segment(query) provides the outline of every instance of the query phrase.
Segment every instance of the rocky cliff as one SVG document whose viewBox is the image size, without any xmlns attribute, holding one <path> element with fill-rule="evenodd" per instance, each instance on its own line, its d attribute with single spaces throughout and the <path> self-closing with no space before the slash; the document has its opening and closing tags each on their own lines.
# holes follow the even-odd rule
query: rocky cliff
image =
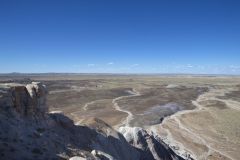
<svg viewBox="0 0 240 160">
<path fill-rule="evenodd" d="M 153 159 L 157 160 L 174 159 L 182 159 L 176 155 L 165 143 L 163 143 L 159 137 L 153 133 L 149 133 L 145 130 L 139 127 L 121 127 L 119 131 L 123 134 L 126 140 L 134 147 L 139 149 L 141 155 L 139 156 L 143 159 Z"/>
<path fill-rule="evenodd" d="M 24 85 L 11 83 L 7 84 L 2 84 L 0 90 L 0 103 L 1 109 L 10 110 L 13 112 L 17 112 L 19 116 L 40 116 L 38 115 L 44 116 L 45 114 L 48 110 L 46 103 L 46 95 L 47 93 L 46 86 L 41 84 L 41 83 L 36 82 L 32 82 L 31 84 Z"/>
<path fill-rule="evenodd" d="M 37 82 L 33 82 L 30 84 L 25 85 L 12 83 L 8 84 L 0 84 L 0 155 L 1 159 L 17 159 L 40 159 L 93 159 L 131 160 L 154 159 L 158 160 L 165 159 L 183 159 L 177 156 L 174 152 L 159 139 L 148 133 L 144 130 L 140 128 L 121 128 L 121 133 L 116 131 L 103 121 L 93 118 L 92 123 L 88 126 L 76 126 L 70 118 L 58 113 L 48 113 L 48 109 L 46 102 L 47 88 L 42 84 Z"/>
</svg>

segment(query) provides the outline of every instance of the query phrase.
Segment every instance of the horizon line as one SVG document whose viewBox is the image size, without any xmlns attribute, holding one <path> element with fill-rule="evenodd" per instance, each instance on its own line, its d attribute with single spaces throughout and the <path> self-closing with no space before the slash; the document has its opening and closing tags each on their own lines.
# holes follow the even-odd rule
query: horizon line
<svg viewBox="0 0 240 160">
<path fill-rule="evenodd" d="M 185 76 L 189 75 L 193 75 L 198 76 L 198 75 L 205 76 L 240 76 L 240 74 L 235 74 L 217 73 L 143 73 L 145 72 L 141 73 L 120 73 L 112 72 L 114 73 L 102 72 L 69 72 L 14 72 L 2 73 L 0 72 L 1 77 L 3 75 L 32 75 L 30 74 L 34 75 L 43 74 L 41 75 L 48 74 L 59 74 L 80 75 L 185 75 Z"/>
</svg>

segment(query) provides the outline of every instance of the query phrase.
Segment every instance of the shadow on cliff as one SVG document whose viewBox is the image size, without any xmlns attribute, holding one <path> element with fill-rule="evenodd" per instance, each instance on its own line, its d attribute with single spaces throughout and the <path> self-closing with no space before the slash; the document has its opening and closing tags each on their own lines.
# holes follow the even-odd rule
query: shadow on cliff
<svg viewBox="0 0 240 160">
<path fill-rule="evenodd" d="M 139 152 L 126 141 L 122 134 L 121 134 L 116 131 L 110 126 L 103 121 L 94 117 L 90 126 L 84 126 L 74 125 L 73 121 L 67 117 L 62 114 L 54 113 L 49 115 L 56 123 L 55 127 L 51 128 L 58 133 L 62 133 L 62 136 L 66 136 L 69 137 L 67 145 L 71 144 L 75 149 L 75 147 L 89 152 L 95 150 L 99 153 L 96 156 L 102 159 L 106 158 L 113 159 L 131 159 L 140 158 Z"/>
<path fill-rule="evenodd" d="M 74 125 L 73 121 L 67 117 L 61 114 L 56 113 L 54 114 L 46 114 L 44 118 L 28 117 L 17 118 L 9 116 L 5 116 L 5 114 L 0 114 L 0 141 L 1 139 L 0 148 L 0 153 L 1 159 L 40 159 L 67 159 L 73 156 L 87 157 L 90 159 L 96 159 L 96 157 L 102 159 L 110 158 L 117 159 L 139 159 L 139 152 L 129 144 L 122 135 L 115 131 L 109 126 L 102 121 L 96 119 L 97 128 L 93 128 L 85 126 L 80 126 Z M 90 153 L 95 150 L 94 154 Z"/>
<path fill-rule="evenodd" d="M 175 159 L 184 160 L 175 154 L 171 148 L 170 148 L 164 143 L 160 140 L 155 139 L 151 134 L 148 138 L 139 135 L 139 142 L 137 143 L 142 143 L 145 149 L 140 149 L 135 147 L 131 145 L 126 140 L 123 135 L 116 131 L 110 126 L 103 121 L 97 118 L 93 118 L 92 122 L 88 127 L 84 126 L 80 126 L 74 125 L 73 121 L 67 117 L 61 114 L 49 114 L 57 123 L 57 124 L 61 126 L 60 128 L 64 128 L 71 136 L 78 139 L 70 142 L 83 150 L 89 151 L 96 150 L 101 154 L 97 155 L 101 159 L 109 158 L 107 159 L 132 160 L 136 159 L 141 160 L 149 160 L 160 159 L 164 160 Z M 149 143 L 154 148 L 156 156 L 150 149 Z"/>
<path fill-rule="evenodd" d="M 168 146 L 164 146 L 163 142 L 157 140 L 152 135 L 144 134 L 147 131 L 142 131 L 137 134 L 131 135 L 138 139 L 135 144 L 140 144 L 140 147 L 132 145 L 122 135 L 100 119 L 94 118 L 88 126 L 79 126 L 74 124 L 72 120 L 60 113 L 48 113 L 48 108 L 46 104 L 46 99 L 47 91 L 46 86 L 39 82 L 33 82 L 30 84 L 25 85 L 19 84 L 9 84 L 3 85 L 0 89 L 0 160 L 10 160 L 29 160 L 33 159 L 37 160 L 48 159 L 46 160 L 69 159 L 70 157 L 77 156 L 86 158 L 89 160 L 101 159 L 122 160 L 140 160 L 144 159 L 148 160 L 157 159 L 180 159 Z"/>
</svg>

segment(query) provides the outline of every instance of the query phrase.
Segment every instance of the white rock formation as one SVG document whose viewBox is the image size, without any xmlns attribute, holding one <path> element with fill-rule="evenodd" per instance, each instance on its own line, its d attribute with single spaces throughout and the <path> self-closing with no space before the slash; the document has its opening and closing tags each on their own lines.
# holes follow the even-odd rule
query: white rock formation
<svg viewBox="0 0 240 160">
<path fill-rule="evenodd" d="M 156 136 L 152 134 L 150 134 L 145 130 L 139 127 L 120 127 L 119 132 L 123 134 L 127 141 L 133 146 L 137 148 L 141 151 L 141 159 L 148 159 L 163 160 L 167 159 L 169 160 L 171 159 L 176 160 L 183 159 L 177 155 L 164 143 Z"/>
<path fill-rule="evenodd" d="M 87 159 L 82 157 L 76 156 L 69 158 L 69 160 L 87 160 Z"/>
</svg>

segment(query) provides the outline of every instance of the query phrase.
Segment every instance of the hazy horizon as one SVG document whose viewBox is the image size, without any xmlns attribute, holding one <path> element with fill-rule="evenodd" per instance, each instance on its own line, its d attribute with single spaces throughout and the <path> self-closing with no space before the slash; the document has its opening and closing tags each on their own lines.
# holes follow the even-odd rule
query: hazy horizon
<svg viewBox="0 0 240 160">
<path fill-rule="evenodd" d="M 15 76 L 20 75 L 20 76 L 36 75 L 43 75 L 41 76 L 48 75 L 74 75 L 94 75 L 104 76 L 111 75 L 122 76 L 126 75 L 141 76 L 204 76 L 217 76 L 215 77 L 222 76 L 227 76 L 225 77 L 232 76 L 240 76 L 240 74 L 212 74 L 190 73 L 107 73 L 101 72 L 97 73 L 91 72 L 93 73 L 85 72 L 78 72 L 80 73 L 74 72 L 10 72 L 8 73 L 0 73 L 0 76 L 5 75 L 11 76 Z"/>
</svg>

